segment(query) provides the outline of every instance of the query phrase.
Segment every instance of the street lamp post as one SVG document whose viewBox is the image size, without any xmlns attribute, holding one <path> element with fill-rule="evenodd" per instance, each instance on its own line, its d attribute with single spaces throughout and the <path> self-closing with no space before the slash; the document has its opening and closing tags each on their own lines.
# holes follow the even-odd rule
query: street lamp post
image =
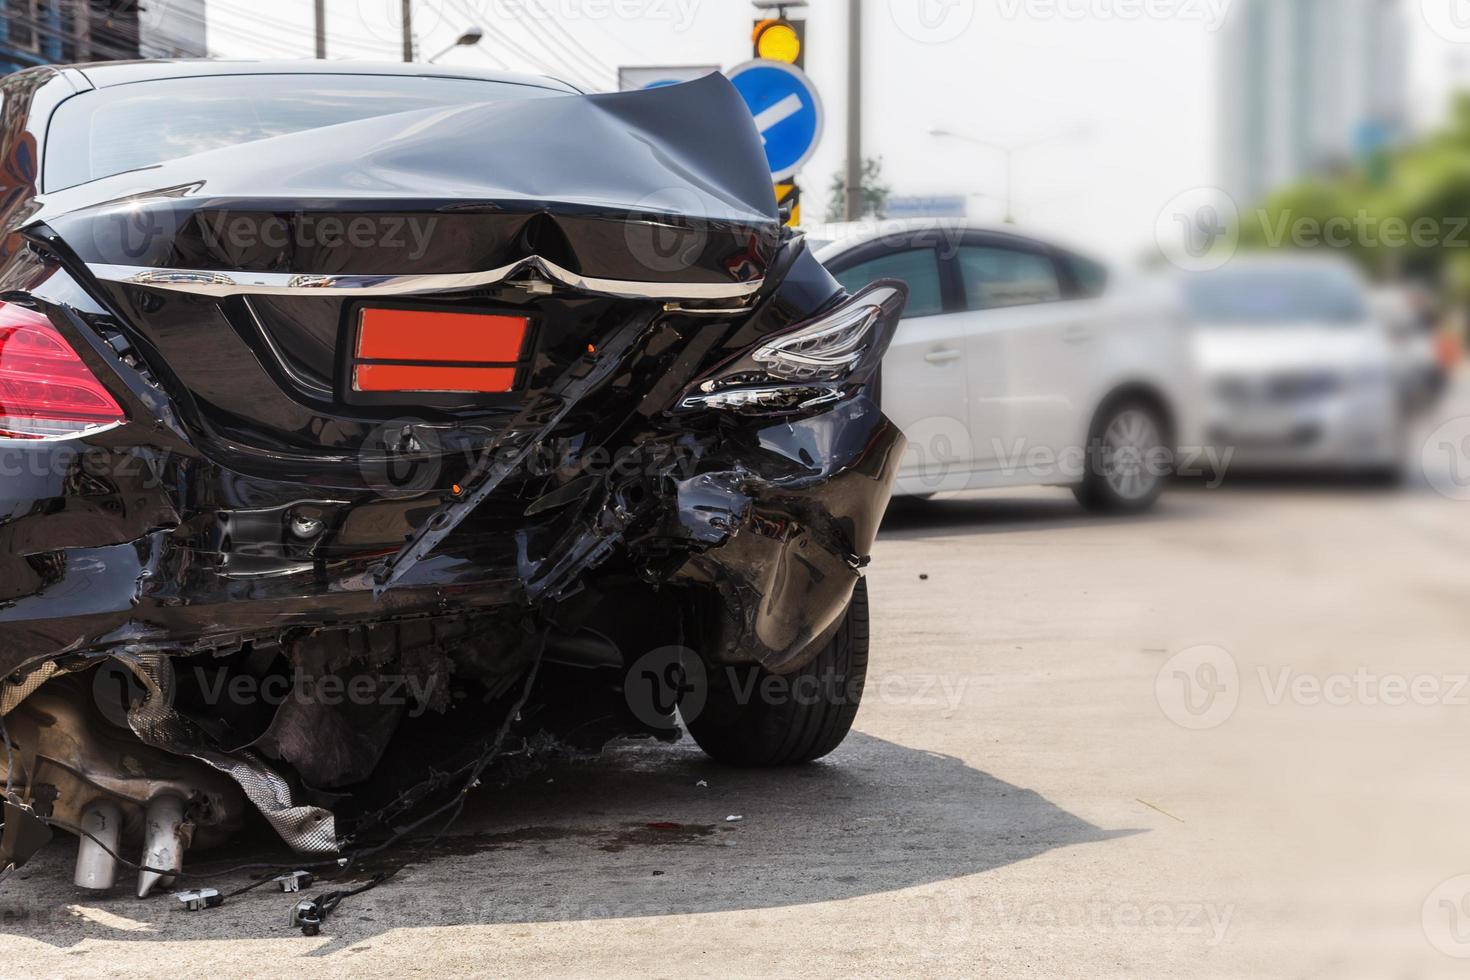
<svg viewBox="0 0 1470 980">
<path fill-rule="evenodd" d="M 1081 130 L 1073 130 L 1015 144 L 1002 144 L 955 132 L 942 128 L 929 129 L 929 135 L 936 138 L 950 138 L 984 147 L 1002 155 L 1005 168 L 1005 205 L 1006 209 L 1005 224 L 1015 224 L 1014 191 L 1014 167 L 1015 157 L 1019 154 L 1064 139 L 1082 136 Z"/>
<path fill-rule="evenodd" d="M 485 34 L 480 26 L 471 26 L 453 43 L 427 60 L 432 63 L 457 47 L 464 46 L 473 46 L 479 44 Z"/>
</svg>

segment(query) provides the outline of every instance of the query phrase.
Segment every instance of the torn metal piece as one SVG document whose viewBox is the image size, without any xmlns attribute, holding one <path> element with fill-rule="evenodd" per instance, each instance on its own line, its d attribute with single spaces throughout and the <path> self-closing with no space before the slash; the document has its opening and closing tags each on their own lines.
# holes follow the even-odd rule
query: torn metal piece
<svg viewBox="0 0 1470 980">
<path fill-rule="evenodd" d="M 299 852 L 310 854 L 336 854 L 338 847 L 333 813 L 323 808 L 295 804 L 291 784 L 252 753 L 244 750 L 227 753 L 209 747 L 207 737 L 197 726 L 171 708 L 168 693 L 173 683 L 172 666 L 168 657 L 159 653 L 117 657 L 130 667 L 147 690 L 147 698 L 127 712 L 128 725 L 145 744 L 202 761 L 235 780 L 285 842 Z"/>
<path fill-rule="evenodd" d="M 646 315 L 627 324 L 585 360 L 574 365 L 555 386 L 520 412 L 505 428 L 503 434 L 486 449 L 452 500 L 441 505 L 400 551 L 372 571 L 374 597 L 380 599 L 387 590 L 458 527 L 488 497 L 525 462 L 552 430 L 586 397 L 613 374 L 653 322 L 654 316 Z"/>
<path fill-rule="evenodd" d="M 143 64 L 23 71 L 4 79 L 0 186 L 0 325 L 55 353 L 108 411 L 75 420 L 41 406 L 15 423 L 37 439 L 7 441 L 0 528 L 0 713 L 13 788 L 0 865 L 20 863 L 55 826 L 85 830 L 75 875 L 87 887 L 103 887 L 118 870 L 108 851 L 145 857 L 138 890 L 155 892 L 199 849 L 229 838 L 252 805 L 295 852 L 337 856 L 344 869 L 454 810 L 470 790 L 528 776 L 553 751 L 592 753 L 619 736 L 673 737 L 674 701 L 647 712 L 630 700 L 645 653 L 677 650 L 676 662 L 789 673 L 832 651 L 839 626 L 867 616 L 854 595 L 903 450 L 903 437 L 878 409 L 877 373 L 906 299 L 902 284 L 881 283 L 850 296 L 778 218 L 758 133 L 735 90 L 720 76 L 656 91 L 583 96 L 549 79 L 478 78 L 426 68 Z M 203 88 L 250 96 L 252 126 L 225 129 L 227 146 L 187 154 L 195 116 L 156 111 Z M 141 107 L 152 124 L 181 136 L 138 146 L 127 170 L 84 147 Z M 293 925 L 317 931 L 347 890 L 299 905 Z M 312 877 L 296 871 L 274 882 L 296 892 Z"/>
</svg>

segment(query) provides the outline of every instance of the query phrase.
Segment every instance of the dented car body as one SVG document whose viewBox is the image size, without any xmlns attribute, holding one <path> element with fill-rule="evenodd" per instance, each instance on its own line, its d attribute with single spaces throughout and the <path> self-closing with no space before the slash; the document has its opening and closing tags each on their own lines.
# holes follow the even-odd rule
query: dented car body
<svg viewBox="0 0 1470 980">
<path fill-rule="evenodd" d="M 554 81 L 423 69 L 179 62 L 30 70 L 4 79 L 0 235 L 0 705 L 10 766 L 0 868 L 18 866 L 56 828 L 79 836 L 78 885 L 108 888 L 121 867 L 137 869 L 140 895 L 183 874 L 183 850 L 225 840 L 258 813 L 301 854 L 349 856 L 461 791 L 495 755 L 549 743 L 593 751 L 615 736 L 673 733 L 673 708 L 658 685 L 703 677 L 695 736 L 715 757 L 754 765 L 802 761 L 831 750 L 848 730 L 866 657 L 866 597 L 860 583 L 904 441 L 877 406 L 877 371 L 906 295 L 897 282 L 846 295 L 778 216 L 759 137 L 735 91 L 719 76 L 655 91 L 586 96 Z M 788 678 L 820 667 L 839 676 L 839 691 L 803 714 L 734 697 L 740 671 Z"/>
</svg>

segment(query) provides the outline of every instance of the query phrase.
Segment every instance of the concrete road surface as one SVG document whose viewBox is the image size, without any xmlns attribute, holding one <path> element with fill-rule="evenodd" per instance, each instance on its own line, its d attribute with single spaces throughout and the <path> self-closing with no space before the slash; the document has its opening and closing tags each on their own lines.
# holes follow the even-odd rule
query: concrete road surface
<svg viewBox="0 0 1470 980">
<path fill-rule="evenodd" d="M 708 763 L 694 746 L 620 745 L 596 762 L 562 766 L 503 793 L 483 792 L 452 837 L 380 889 L 348 902 L 315 939 L 286 928 L 289 896 L 257 890 L 211 912 L 185 913 L 173 899 L 86 898 L 67 884 L 74 843 L 58 842 L 0 892 L 0 961 L 5 975 L 439 975 L 463 972 L 557 976 L 870 975 L 1093 977 L 1423 977 L 1464 975 L 1470 954 L 1470 669 L 1470 505 L 1431 488 L 1470 498 L 1470 423 L 1453 424 L 1428 444 L 1429 471 L 1401 493 L 1348 485 L 1257 483 L 1171 492 L 1155 516 L 1139 521 L 1086 517 L 1064 492 L 1001 492 L 896 506 L 870 569 L 875 634 L 868 692 L 853 736 L 824 763 L 785 772 L 739 772 Z M 1470 415 L 1463 388 L 1415 440 L 1421 446 L 1440 422 Z"/>
</svg>

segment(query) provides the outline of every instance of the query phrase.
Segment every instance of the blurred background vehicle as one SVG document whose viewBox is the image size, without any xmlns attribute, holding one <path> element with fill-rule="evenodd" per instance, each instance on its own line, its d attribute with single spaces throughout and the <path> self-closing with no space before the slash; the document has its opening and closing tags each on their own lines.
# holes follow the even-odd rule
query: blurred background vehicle
<svg viewBox="0 0 1470 980">
<path fill-rule="evenodd" d="M 1186 275 L 1182 283 L 1183 302 L 1192 320 L 1195 353 L 1204 388 L 1205 440 L 1229 455 L 1230 467 L 1317 468 L 1398 478 L 1406 453 L 1407 375 L 1424 370 L 1424 364 L 1409 365 L 1417 352 L 1372 303 L 1360 275 L 1344 258 L 1318 256 L 1269 256 L 1237 259 L 1222 269 Z"/>
<path fill-rule="evenodd" d="M 896 492 L 921 497 L 940 492 L 1037 485 L 1072 487 L 1081 503 L 1097 510 L 1140 512 L 1154 504 L 1170 476 L 1184 382 L 1190 374 L 1187 347 L 1162 307 L 1150 307 L 1099 262 L 1010 228 L 931 219 L 829 225 L 810 232 L 817 256 L 851 292 L 879 278 L 906 281 L 911 291 L 904 319 L 884 363 L 883 406 L 910 438 Z"/>
<path fill-rule="evenodd" d="M 1419 415 L 1433 410 L 1440 402 L 1448 385 L 1454 363 L 1452 347 L 1444 343 L 1439 326 L 1440 311 L 1432 292 L 1419 284 L 1386 285 L 1373 290 L 1370 296 L 1372 309 L 1390 338 L 1402 402 L 1409 415 Z"/>
</svg>

